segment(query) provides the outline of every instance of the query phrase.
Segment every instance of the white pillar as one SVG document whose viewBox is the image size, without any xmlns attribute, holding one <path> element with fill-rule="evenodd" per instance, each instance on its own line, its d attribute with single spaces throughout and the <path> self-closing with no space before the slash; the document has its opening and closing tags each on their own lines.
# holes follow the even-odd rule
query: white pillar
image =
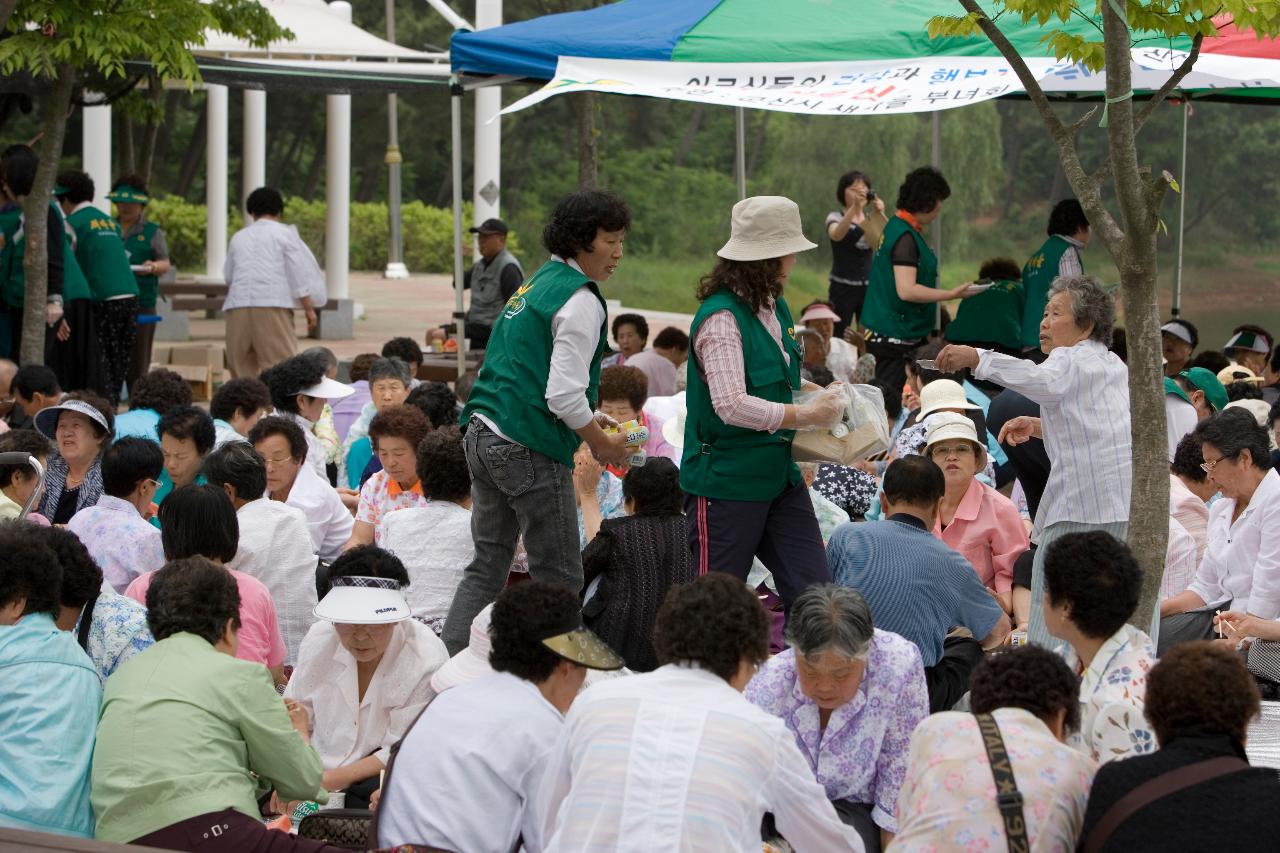
<svg viewBox="0 0 1280 853">
<path fill-rule="evenodd" d="M 112 109 L 110 105 L 96 106 L 83 109 L 82 136 L 82 168 L 94 181 L 95 189 L 94 206 L 110 213 L 109 203 L 106 198 L 112 181 Z M 101 97 L 98 93 L 86 93 L 86 98 L 91 100 Z"/>
<path fill-rule="evenodd" d="M 501 178 L 501 120 L 495 118 L 501 109 L 501 87 L 494 86 L 475 89 L 473 206 L 474 225 L 499 215 Z M 503 10 L 502 0 L 476 0 L 475 26 L 478 30 L 502 25 Z"/>
<path fill-rule="evenodd" d="M 242 188 L 240 202 L 242 209 L 248 196 L 253 190 L 266 184 L 266 117 L 267 95 L 266 90 L 245 89 L 243 94 Z"/>
<path fill-rule="evenodd" d="M 221 280 L 226 253 L 228 220 L 228 90 L 226 85 L 206 85 L 207 99 L 206 197 L 207 216 L 206 239 L 206 275 Z"/>
<path fill-rule="evenodd" d="M 325 270 L 327 295 L 329 299 L 348 299 L 350 172 L 351 106 L 350 95 L 331 95 L 326 95 L 326 227 Z M 352 19 L 352 6 L 345 0 L 336 0 L 328 5 L 329 12 L 350 23 Z"/>
</svg>

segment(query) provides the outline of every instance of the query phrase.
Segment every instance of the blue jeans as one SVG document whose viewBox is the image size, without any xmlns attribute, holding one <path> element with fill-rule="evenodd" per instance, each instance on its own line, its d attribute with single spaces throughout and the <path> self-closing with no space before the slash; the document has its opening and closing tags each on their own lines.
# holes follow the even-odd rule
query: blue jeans
<svg viewBox="0 0 1280 853">
<path fill-rule="evenodd" d="M 504 439 L 479 420 L 471 418 L 465 439 L 465 449 L 472 480 L 472 532 L 476 556 L 465 570 L 447 616 L 442 638 L 451 655 L 468 646 L 471 622 L 484 607 L 493 602 L 506 583 L 519 537 L 523 536 L 531 579 L 560 583 L 578 595 L 583 581 L 577 514 L 571 468 L 539 452 Z"/>
</svg>

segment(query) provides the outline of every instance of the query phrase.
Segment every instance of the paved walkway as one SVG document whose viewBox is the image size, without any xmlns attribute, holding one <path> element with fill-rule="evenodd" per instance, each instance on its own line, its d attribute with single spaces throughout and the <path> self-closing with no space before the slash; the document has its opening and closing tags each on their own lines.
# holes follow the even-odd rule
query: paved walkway
<svg viewBox="0 0 1280 853">
<path fill-rule="evenodd" d="M 397 336 L 408 336 L 422 344 L 427 328 L 449 322 L 455 304 L 451 277 L 443 275 L 421 275 L 402 280 L 387 280 L 373 272 L 352 272 L 350 282 L 350 295 L 363 309 L 363 316 L 356 319 L 354 340 L 305 341 L 305 324 L 301 312 L 295 312 L 300 348 L 317 344 L 328 346 L 343 360 L 365 352 L 378 352 L 385 341 Z M 687 331 L 692 315 L 627 308 L 611 302 L 610 318 L 627 310 L 644 315 L 650 326 L 652 336 L 666 326 L 673 325 Z M 225 325 L 221 319 L 211 320 L 196 312 L 190 323 L 192 341 L 224 341 Z"/>
</svg>

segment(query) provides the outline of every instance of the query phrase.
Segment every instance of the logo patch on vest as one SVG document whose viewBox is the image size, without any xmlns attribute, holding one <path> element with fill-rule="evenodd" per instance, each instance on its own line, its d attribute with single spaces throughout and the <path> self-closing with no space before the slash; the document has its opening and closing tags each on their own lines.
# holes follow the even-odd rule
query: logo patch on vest
<svg viewBox="0 0 1280 853">
<path fill-rule="evenodd" d="M 527 306 L 527 301 L 524 296 L 532 287 L 534 283 L 530 282 L 520 286 L 517 290 L 507 302 L 503 313 L 505 318 L 510 319 L 522 312 Z"/>
</svg>

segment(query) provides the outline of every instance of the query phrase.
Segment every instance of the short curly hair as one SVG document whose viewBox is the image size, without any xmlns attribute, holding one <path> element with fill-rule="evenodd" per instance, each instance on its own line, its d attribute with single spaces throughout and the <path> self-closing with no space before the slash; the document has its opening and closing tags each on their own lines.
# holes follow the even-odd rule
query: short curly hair
<svg viewBox="0 0 1280 853">
<path fill-rule="evenodd" d="M 672 326 L 668 326 L 661 330 L 654 339 L 651 346 L 656 349 L 673 349 L 687 352 L 690 344 L 688 334 L 679 328 Z"/>
<path fill-rule="evenodd" d="M 435 427 L 458 423 L 457 408 L 458 399 L 454 392 L 445 383 L 433 381 L 422 383 L 411 391 L 404 403 L 418 407 L 428 418 Z"/>
<path fill-rule="evenodd" d="M 1054 719 L 1059 712 L 1065 711 L 1064 727 L 1067 732 L 1078 731 L 1080 724 L 1079 697 L 1079 680 L 1060 656 L 1037 645 L 1023 645 L 985 656 L 974 669 L 970 682 L 970 710 L 976 714 L 989 714 L 1000 708 L 1018 708 L 1028 711 L 1044 722 Z"/>
<path fill-rule="evenodd" d="M 380 381 L 388 379 L 399 381 L 404 387 L 407 392 L 411 384 L 412 379 L 410 366 L 408 362 L 397 356 L 379 358 L 368 368 L 367 381 L 372 385 Z"/>
<path fill-rule="evenodd" d="M 349 368 L 349 377 L 352 382 L 364 380 L 367 381 L 371 367 L 381 356 L 376 353 L 363 353 L 354 357 Z"/>
<path fill-rule="evenodd" d="M 302 354 L 291 357 L 268 368 L 262 372 L 260 379 L 269 389 L 273 404 L 279 411 L 298 414 L 297 397 L 302 391 L 319 383 L 325 376 L 326 366 L 319 358 Z"/>
<path fill-rule="evenodd" d="M 115 414 L 113 406 L 103 397 L 91 391 L 82 389 L 67 393 L 64 400 L 78 400 L 87 404 L 98 410 L 108 424 L 105 433 L 97 421 L 92 422 L 93 431 L 98 439 L 110 439 L 114 433 Z"/>
<path fill-rule="evenodd" d="M 1190 731 L 1228 734 L 1238 741 L 1243 741 L 1250 722 L 1260 712 L 1260 697 L 1255 681 L 1238 654 L 1207 641 L 1180 644 L 1164 654 L 1159 661 L 1147 674 L 1144 713 L 1162 746 L 1176 735 Z"/>
<path fill-rule="evenodd" d="M 433 429 L 432 423 L 418 408 L 405 404 L 387 408 L 374 416 L 369 425 L 369 437 L 375 451 L 378 447 L 379 440 L 383 438 L 400 438 L 406 441 L 415 451 L 419 444 Z"/>
<path fill-rule="evenodd" d="M 641 516 L 678 514 L 682 512 L 684 496 L 679 479 L 679 470 L 671 460 L 661 457 L 649 458 L 644 466 L 632 466 L 625 474 L 622 485 L 624 500 L 634 500 L 634 515 Z"/>
<path fill-rule="evenodd" d="M 598 397 L 601 403 L 613 401 L 626 401 L 637 413 L 641 410 L 648 398 L 648 376 L 639 368 L 623 365 L 605 367 L 600 373 Z"/>
<path fill-rule="evenodd" d="M 329 580 L 338 577 L 374 577 L 395 580 L 402 589 L 409 586 L 411 581 L 403 562 L 393 553 L 373 545 L 363 545 L 351 548 L 338 557 L 329 567 Z"/>
<path fill-rule="evenodd" d="M 630 227 L 631 217 L 628 206 L 616 195 L 610 192 L 595 190 L 581 190 L 565 196 L 557 203 L 542 235 L 543 243 L 548 252 L 566 259 L 571 259 L 581 252 L 590 253 L 599 229 L 608 232 L 624 231 Z"/>
<path fill-rule="evenodd" d="M 152 576 L 146 593 L 147 623 L 156 641 L 162 641 L 178 633 L 192 633 L 215 645 L 221 640 L 228 621 L 237 629 L 241 626 L 240 613 L 241 600 L 236 579 L 228 570 L 203 557 L 195 556 L 169 562 Z"/>
<path fill-rule="evenodd" d="M 135 381 L 130 388 L 130 410 L 150 409 L 163 416 L 171 408 L 191 404 L 193 399 L 190 385 L 184 378 L 175 372 L 164 368 L 155 368 Z"/>
<path fill-rule="evenodd" d="M 420 365 L 423 360 L 423 351 L 416 341 L 408 337 L 395 337 L 385 342 L 380 352 L 383 358 L 397 357 L 407 365 Z"/>
<path fill-rule="evenodd" d="M 1081 329 L 1091 324 L 1089 339 L 1100 342 L 1105 346 L 1111 347 L 1115 328 L 1115 299 L 1096 277 L 1087 275 L 1061 276 L 1052 281 L 1049 292 L 1050 298 L 1063 292 L 1069 295 L 1074 324 Z"/>
<path fill-rule="evenodd" d="M 74 204 L 93 201 L 95 194 L 95 184 L 91 176 L 81 170 L 63 170 L 56 175 L 56 182 L 64 188 L 65 192 L 62 197 Z"/>
<path fill-rule="evenodd" d="M 289 445 L 291 458 L 297 462 L 303 461 L 309 452 L 305 434 L 299 426 L 293 420 L 279 416 L 268 416 L 259 420 L 251 430 L 248 436 L 248 441 L 256 447 L 267 438 L 274 435 L 279 435 L 285 438 Z"/>
<path fill-rule="evenodd" d="M 632 325 L 641 339 L 647 343 L 650 332 L 647 321 L 644 316 L 636 313 L 624 313 L 616 316 L 611 325 L 611 334 L 616 339 L 621 327 L 625 325 Z"/>
<path fill-rule="evenodd" d="M 21 598 L 26 601 L 23 614 L 46 613 L 55 617 L 59 614 L 62 577 L 62 570 L 56 554 L 41 538 L 32 535 L 33 526 L 16 520 L 0 522 L 0 606 L 7 605 Z"/>
<path fill-rule="evenodd" d="M 1198 483 L 1204 482 L 1208 476 L 1200 466 L 1203 462 L 1202 444 L 1194 430 L 1182 437 L 1178 443 L 1171 466 L 1172 473 Z"/>
<path fill-rule="evenodd" d="M 208 410 L 213 418 L 229 422 L 236 417 L 249 417 L 254 413 L 272 407 L 272 399 L 269 388 L 260 380 L 252 377 L 239 377 L 225 382 L 214 393 Z"/>
<path fill-rule="evenodd" d="M 1241 408 L 1230 408 L 1217 413 L 1200 422 L 1192 433 L 1201 443 L 1213 446 L 1224 459 L 1236 459 L 1246 450 L 1250 452 L 1251 465 L 1257 469 L 1266 470 L 1270 469 L 1270 441 L 1265 428 L 1259 425 L 1251 413 Z"/>
<path fill-rule="evenodd" d="M 103 582 L 103 572 L 80 539 L 75 535 L 60 527 L 32 527 L 35 532 L 54 553 L 58 560 L 62 576 L 60 591 L 60 602 L 62 606 L 78 609 L 83 607 L 91 598 L 95 598 L 101 590 Z"/>
<path fill-rule="evenodd" d="M 1005 257 L 993 257 L 984 261 L 979 268 L 978 275 L 980 279 L 990 279 L 998 281 L 1008 281 L 1021 282 L 1021 268 L 1013 258 Z"/>
<path fill-rule="evenodd" d="M 575 593 L 561 585 L 539 580 L 529 580 L 511 586 L 500 593 L 493 606 L 490 622 L 490 665 L 496 672 L 506 672 L 528 681 L 538 683 L 548 679 L 564 659 L 540 642 L 552 634 L 557 627 L 572 622 L 581 610 L 581 603 Z"/>
<path fill-rule="evenodd" d="M 948 183 L 940 171 L 930 165 L 912 170 L 904 179 L 898 190 L 897 207 L 910 213 L 929 213 L 940 202 L 950 198 L 951 190 Z"/>
<path fill-rule="evenodd" d="M 470 496 L 471 478 L 460 429 L 451 425 L 429 433 L 418 445 L 416 458 L 417 472 L 425 496 L 434 500 L 458 501 Z"/>
<path fill-rule="evenodd" d="M 211 451 L 216 441 L 216 432 L 213 420 L 207 412 L 200 408 L 192 405 L 173 407 L 161 415 L 156 427 L 157 433 L 161 438 L 166 434 L 180 440 L 191 440 L 195 446 L 197 453 L 203 457 Z"/>
<path fill-rule="evenodd" d="M 284 201 L 280 192 L 272 187 L 263 186 L 255 189 L 250 193 L 246 201 L 246 211 L 251 217 L 258 218 L 262 216 L 281 216 L 284 211 Z"/>
<path fill-rule="evenodd" d="M 756 594 L 741 580 L 723 572 L 710 572 L 687 584 L 674 586 L 669 590 L 656 618 L 653 639 L 653 646 L 660 664 L 677 663 L 696 664 L 716 674 L 727 682 L 733 678 L 744 660 L 752 664 L 761 664 L 768 658 L 770 630 L 768 618 Z"/>
<path fill-rule="evenodd" d="M 1254 383 L 1242 381 L 1236 381 L 1225 386 L 1228 402 L 1234 402 L 1240 400 L 1246 400 L 1263 399 L 1263 395 L 1260 387 Z"/>
<path fill-rule="evenodd" d="M 1064 535 L 1047 546 L 1043 568 L 1047 601 L 1054 606 L 1065 604 L 1069 607 L 1069 619 L 1085 636 L 1095 639 L 1107 639 L 1120 629 L 1137 608 L 1142 582 L 1142 571 L 1127 545 L 1104 531 L 1084 531 Z"/>
</svg>

